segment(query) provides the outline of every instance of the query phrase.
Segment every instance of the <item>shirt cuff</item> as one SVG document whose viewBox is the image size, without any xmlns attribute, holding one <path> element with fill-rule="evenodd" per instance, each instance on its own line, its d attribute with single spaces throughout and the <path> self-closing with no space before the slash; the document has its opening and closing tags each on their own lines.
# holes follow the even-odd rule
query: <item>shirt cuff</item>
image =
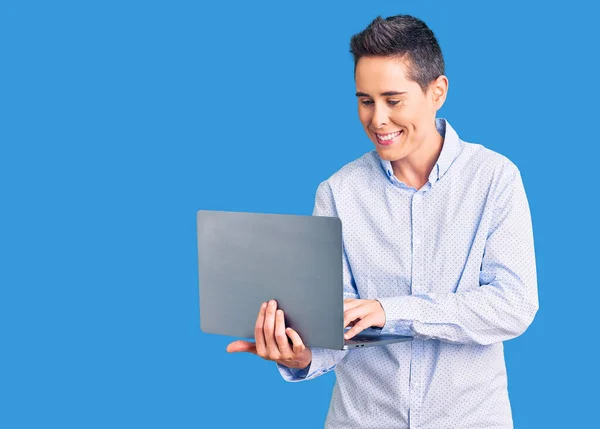
<svg viewBox="0 0 600 429">
<path fill-rule="evenodd" d="M 301 381 L 306 378 L 309 372 L 312 365 L 312 361 L 306 368 L 302 369 L 292 368 L 282 365 L 278 363 L 276 364 L 279 371 L 282 377 L 288 382 Z"/>
<path fill-rule="evenodd" d="M 276 365 L 281 375 L 285 381 L 292 382 L 297 382 L 311 379 L 329 371 L 329 369 L 322 369 L 323 361 L 324 360 L 323 351 L 316 348 L 312 349 L 312 360 L 308 367 L 303 369 L 291 368 L 277 363 Z"/>
</svg>

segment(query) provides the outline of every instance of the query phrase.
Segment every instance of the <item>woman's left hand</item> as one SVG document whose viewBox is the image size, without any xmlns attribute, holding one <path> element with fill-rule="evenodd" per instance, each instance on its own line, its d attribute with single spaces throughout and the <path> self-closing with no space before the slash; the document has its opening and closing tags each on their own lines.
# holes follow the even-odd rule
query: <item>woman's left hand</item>
<svg viewBox="0 0 600 429">
<path fill-rule="evenodd" d="M 352 328 L 344 335 L 345 340 L 353 337 L 365 329 L 372 327 L 377 327 L 381 328 L 385 325 L 386 319 L 385 313 L 379 301 L 375 300 L 361 299 L 344 299 L 344 328 L 352 324 Z"/>
</svg>

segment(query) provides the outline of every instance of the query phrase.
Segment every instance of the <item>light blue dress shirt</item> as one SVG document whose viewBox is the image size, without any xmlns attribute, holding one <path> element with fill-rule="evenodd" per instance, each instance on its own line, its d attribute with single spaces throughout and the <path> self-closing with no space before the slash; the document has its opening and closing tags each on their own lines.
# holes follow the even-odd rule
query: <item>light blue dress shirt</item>
<svg viewBox="0 0 600 429">
<path fill-rule="evenodd" d="M 480 145 L 461 141 L 446 119 L 436 119 L 436 126 L 444 141 L 441 153 L 424 186 L 418 190 L 404 184 L 394 176 L 390 162 L 382 160 L 375 150 L 346 165 L 318 187 L 313 215 L 338 217 L 342 220 L 344 296 L 380 300 L 387 321 L 382 331 L 414 336 L 414 341 L 343 351 L 313 348 L 313 360 L 306 370 L 293 370 L 281 365 L 276 365 L 286 381 L 306 381 L 335 369 L 336 378 L 325 428 L 496 429 L 513 428 L 502 342 L 521 335 L 531 323 L 538 309 L 537 284 L 532 228 L 529 207 L 519 171 L 507 158 Z"/>
</svg>

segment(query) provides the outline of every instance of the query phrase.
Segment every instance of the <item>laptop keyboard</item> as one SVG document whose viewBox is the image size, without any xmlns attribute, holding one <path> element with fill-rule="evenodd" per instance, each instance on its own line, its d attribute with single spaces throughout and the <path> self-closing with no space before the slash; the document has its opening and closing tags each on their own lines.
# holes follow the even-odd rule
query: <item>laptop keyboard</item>
<svg viewBox="0 0 600 429">
<path fill-rule="evenodd" d="M 355 344 L 373 342 L 382 340 L 380 339 L 382 338 L 368 337 L 353 337 L 355 338 L 345 340 L 345 344 Z"/>
</svg>

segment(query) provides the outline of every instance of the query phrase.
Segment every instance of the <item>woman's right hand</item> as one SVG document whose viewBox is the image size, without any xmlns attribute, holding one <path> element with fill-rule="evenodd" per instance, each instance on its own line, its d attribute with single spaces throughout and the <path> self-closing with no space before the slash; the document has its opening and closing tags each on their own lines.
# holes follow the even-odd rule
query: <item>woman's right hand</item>
<svg viewBox="0 0 600 429">
<path fill-rule="evenodd" d="M 298 333 L 289 327 L 285 329 L 285 320 L 283 311 L 277 308 L 277 302 L 272 300 L 267 303 L 263 303 L 260 309 L 255 326 L 255 343 L 241 340 L 230 343 L 227 347 L 227 352 L 249 352 L 258 355 L 264 359 L 274 361 L 289 368 L 304 369 L 312 362 L 312 353 L 310 348 L 304 345 Z M 291 340 L 292 344 L 288 341 Z"/>
</svg>

